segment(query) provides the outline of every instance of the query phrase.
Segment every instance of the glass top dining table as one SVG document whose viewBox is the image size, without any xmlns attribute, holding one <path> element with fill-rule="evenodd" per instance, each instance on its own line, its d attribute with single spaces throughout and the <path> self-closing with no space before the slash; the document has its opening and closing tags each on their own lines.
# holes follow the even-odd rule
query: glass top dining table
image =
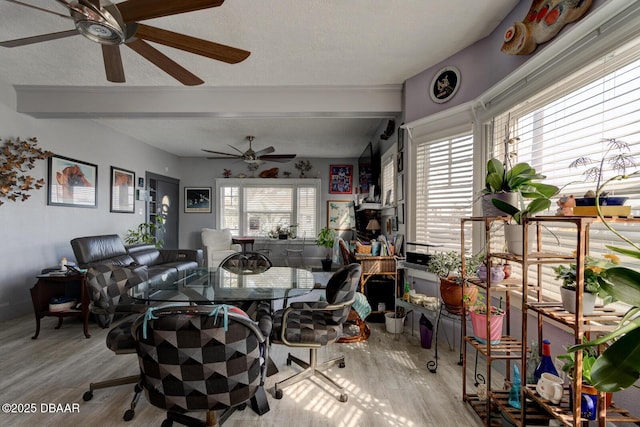
<svg viewBox="0 0 640 427">
<path fill-rule="evenodd" d="M 166 302 L 179 302 L 200 304 L 266 301 L 302 296 L 312 291 L 315 285 L 315 281 L 312 273 L 305 269 L 289 267 L 272 267 L 264 271 L 254 273 L 249 271 L 234 272 L 221 268 L 217 269 L 199 268 L 180 272 L 178 277 L 154 282 L 152 285 L 145 282 L 129 289 L 129 295 L 138 301 L 157 303 Z"/>
</svg>

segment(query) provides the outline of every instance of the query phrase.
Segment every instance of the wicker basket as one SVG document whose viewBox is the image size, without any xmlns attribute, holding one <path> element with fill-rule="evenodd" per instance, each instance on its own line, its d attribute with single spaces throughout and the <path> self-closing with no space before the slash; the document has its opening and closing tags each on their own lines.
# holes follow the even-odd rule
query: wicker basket
<svg viewBox="0 0 640 427">
<path fill-rule="evenodd" d="M 356 248 L 356 253 L 361 254 L 371 254 L 372 246 L 370 245 L 357 245 Z"/>
</svg>

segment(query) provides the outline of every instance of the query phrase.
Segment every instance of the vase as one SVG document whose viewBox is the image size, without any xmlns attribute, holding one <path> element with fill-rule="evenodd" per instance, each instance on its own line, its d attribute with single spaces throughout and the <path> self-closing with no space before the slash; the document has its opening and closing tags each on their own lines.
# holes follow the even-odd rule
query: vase
<svg viewBox="0 0 640 427">
<path fill-rule="evenodd" d="M 592 386 L 583 383 L 581 387 L 581 396 L 580 413 L 581 417 L 591 421 L 596 420 L 597 416 L 598 400 L 598 391 Z M 608 407 L 612 405 L 612 393 L 608 391 L 605 395 L 605 406 Z M 569 403 L 570 407 L 573 407 L 573 385 L 571 384 L 569 388 Z"/>
<path fill-rule="evenodd" d="M 482 217 L 495 217 L 506 216 L 506 213 L 494 206 L 491 200 L 494 198 L 499 199 L 514 206 L 517 206 L 518 198 L 518 192 L 506 192 L 502 193 L 496 193 L 486 194 L 481 197 Z"/>
<path fill-rule="evenodd" d="M 486 327 L 487 317 L 485 313 L 477 313 L 471 308 L 470 313 L 474 338 L 483 344 L 487 344 L 487 331 Z M 499 344 L 502 336 L 503 325 L 505 312 L 497 314 L 492 313 L 489 317 L 490 327 L 490 332 L 489 343 L 493 345 L 495 344 Z"/>
<path fill-rule="evenodd" d="M 561 286 L 560 290 L 563 307 L 567 312 L 572 313 L 576 313 L 576 294 L 575 290 L 565 288 Z M 583 292 L 582 304 L 583 311 L 583 315 L 588 315 L 592 314 L 595 306 L 596 300 L 596 295 L 588 292 Z"/>
<path fill-rule="evenodd" d="M 463 287 L 450 278 L 440 278 L 440 294 L 443 301 L 448 312 L 454 314 L 462 314 L 463 298 L 463 288 L 464 290 L 464 295 L 467 299 L 466 303 L 470 305 L 474 304 L 477 298 L 478 292 L 478 288 L 474 285 Z"/>
</svg>

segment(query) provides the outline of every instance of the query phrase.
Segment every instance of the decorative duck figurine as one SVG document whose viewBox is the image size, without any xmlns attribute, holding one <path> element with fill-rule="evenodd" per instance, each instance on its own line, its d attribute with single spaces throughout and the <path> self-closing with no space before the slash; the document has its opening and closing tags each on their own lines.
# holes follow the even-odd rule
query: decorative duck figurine
<svg viewBox="0 0 640 427">
<path fill-rule="evenodd" d="M 504 40 L 501 51 L 507 54 L 518 55 L 526 55 L 532 53 L 538 45 L 547 42 L 557 35 L 560 30 L 567 24 L 578 20 L 586 13 L 593 0 L 534 0 L 525 18 L 520 22 L 516 22 L 505 31 Z"/>
</svg>

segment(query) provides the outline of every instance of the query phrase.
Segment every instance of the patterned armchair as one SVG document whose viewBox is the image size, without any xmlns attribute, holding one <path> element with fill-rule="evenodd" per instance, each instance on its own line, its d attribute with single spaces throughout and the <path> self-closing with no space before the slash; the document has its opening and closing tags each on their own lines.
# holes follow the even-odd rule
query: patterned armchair
<svg viewBox="0 0 640 427">
<path fill-rule="evenodd" d="M 278 400 L 283 397 L 282 388 L 313 376 L 317 376 L 340 391 L 340 402 L 346 402 L 348 397 L 343 388 L 321 371 L 337 364 L 341 367 L 345 366 L 344 355 L 317 365 L 317 349 L 321 347 L 337 341 L 341 337 L 343 325 L 347 319 L 352 305 L 354 301 L 361 274 L 361 265 L 354 263 L 340 269 L 330 279 L 326 288 L 326 301 L 302 302 L 295 302 L 285 309 L 277 311 L 273 317 L 273 328 L 271 339 L 273 343 L 282 344 L 291 347 L 299 347 L 310 348 L 310 358 L 308 363 L 288 353 L 287 364 L 293 362 L 304 368 L 301 372 L 275 384 L 275 396 Z"/>
<path fill-rule="evenodd" d="M 147 306 L 132 303 L 128 295 L 129 288 L 144 282 L 147 278 L 145 267 L 124 267 L 111 264 L 97 264 L 87 270 L 86 279 L 88 294 L 91 301 L 89 310 L 94 316 L 97 323 L 104 328 L 109 327 L 117 315 L 126 316 L 108 332 L 106 339 L 106 346 L 117 355 L 135 353 L 135 343 L 131 333 L 131 326 L 136 317 L 146 310 Z M 88 401 L 92 399 L 94 390 L 129 384 L 136 384 L 139 380 L 139 374 L 90 384 L 89 390 L 83 394 L 83 400 Z M 124 414 L 123 418 L 127 421 L 133 419 L 136 405 L 142 390 L 135 386 L 135 393 L 130 408 Z"/>
<path fill-rule="evenodd" d="M 236 274 L 254 274 L 263 272 L 272 267 L 272 262 L 264 254 L 257 252 L 239 252 L 228 256 L 220 263 L 219 267 Z"/>
<path fill-rule="evenodd" d="M 221 425 L 237 406 L 246 404 L 264 385 L 266 341 L 257 324 L 237 307 L 225 305 L 211 306 L 168 306 L 149 309 L 145 315 L 137 319 L 132 328 L 132 333 L 136 340 L 136 346 L 141 374 L 141 386 L 145 391 L 148 401 L 155 406 L 167 410 L 167 418 L 163 425 L 170 425 L 174 421 L 186 425 L 203 425 L 201 421 L 184 414 L 193 411 L 207 411 L 207 425 Z M 221 415 L 215 413 L 219 410 L 223 410 Z"/>
</svg>

